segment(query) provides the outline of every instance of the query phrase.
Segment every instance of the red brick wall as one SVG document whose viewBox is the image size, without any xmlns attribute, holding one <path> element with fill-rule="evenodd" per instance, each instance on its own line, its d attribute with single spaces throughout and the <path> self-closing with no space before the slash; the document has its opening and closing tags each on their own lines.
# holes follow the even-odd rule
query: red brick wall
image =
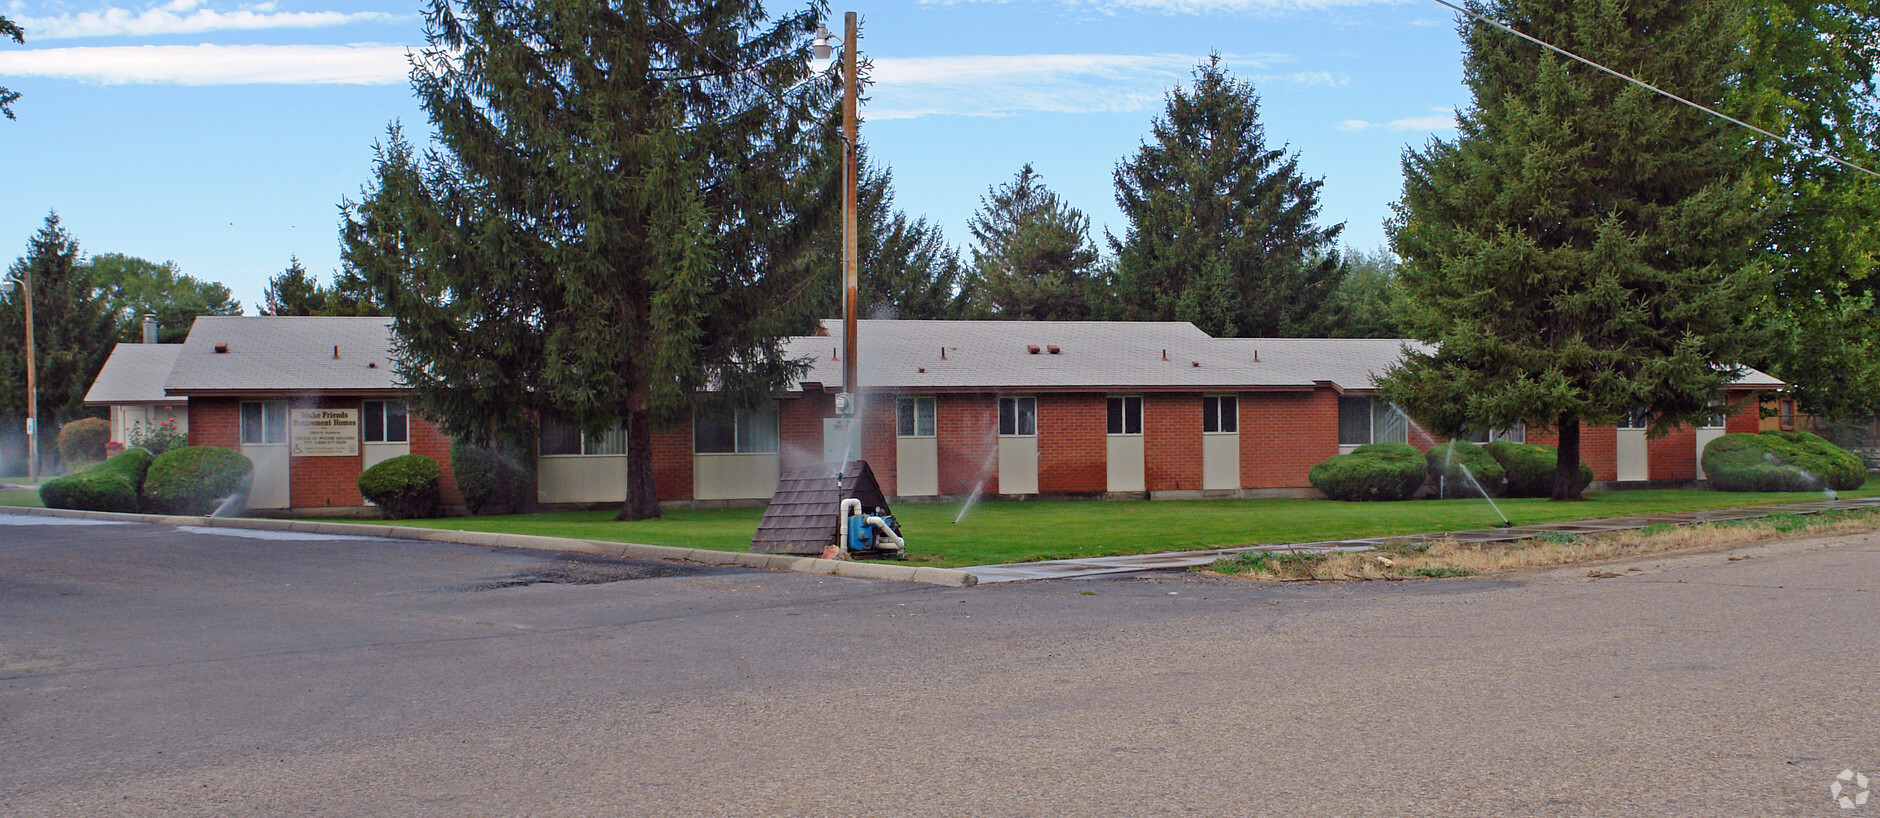
<svg viewBox="0 0 1880 818">
<path fill-rule="evenodd" d="M 1107 411 L 1106 396 L 1101 394 L 1045 394 L 1037 397 L 1038 412 L 1039 488 L 1040 493 L 1063 492 L 1099 492 L 1107 490 Z"/>
<path fill-rule="evenodd" d="M 190 441 L 192 445 L 209 445 L 239 449 L 240 433 L 239 400 L 230 398 L 191 398 L 188 402 L 188 420 Z"/>
<path fill-rule="evenodd" d="M 458 505 L 464 502 L 462 495 L 451 468 L 450 453 L 451 439 L 437 424 L 412 412 L 408 417 L 408 435 L 411 453 L 430 457 L 440 465 L 440 488 L 441 502 L 446 505 Z"/>
<path fill-rule="evenodd" d="M 834 395 L 818 391 L 784 399 L 779 402 L 780 463 L 783 470 L 822 462 L 824 455 L 824 418 L 834 416 Z"/>
<path fill-rule="evenodd" d="M 1661 438 L 1647 439 L 1648 476 L 1652 480 L 1694 480 L 1696 475 L 1696 434 L 1694 428 L 1681 425 Z"/>
<path fill-rule="evenodd" d="M 859 416 L 862 425 L 860 458 L 867 460 L 879 486 L 886 495 L 896 495 L 898 488 L 895 400 L 893 395 L 874 395 L 867 399 Z"/>
<path fill-rule="evenodd" d="M 690 500 L 694 496 L 692 428 L 689 420 L 669 428 L 655 428 L 652 433 L 653 471 L 657 500 Z"/>
<path fill-rule="evenodd" d="M 938 464 L 939 493 L 947 495 L 971 494 L 976 488 L 986 493 L 998 493 L 996 453 L 997 449 L 997 400 L 993 394 L 943 395 L 936 396 L 936 441 Z"/>
<path fill-rule="evenodd" d="M 1760 413 L 1760 393 L 1748 392 L 1733 393 L 1731 399 L 1741 399 L 1741 403 L 1735 405 L 1726 422 L 1726 433 L 1756 433 L 1760 431 L 1761 418 Z"/>
<path fill-rule="evenodd" d="M 1607 481 L 1616 480 L 1616 429 L 1612 426 L 1592 426 L 1582 423 L 1580 434 L 1580 460 L 1592 468 L 1595 480 Z M 1530 429 L 1527 434 L 1527 442 L 1558 447 L 1558 431 Z"/>
<path fill-rule="evenodd" d="M 1319 389 L 1311 392 L 1245 393 L 1240 395 L 1239 435 L 1241 454 L 1241 481 L 1244 488 L 1294 488 L 1311 486 L 1307 474 L 1312 466 L 1338 453 L 1338 418 L 1337 395 L 1331 389 Z"/>
<path fill-rule="evenodd" d="M 1145 487 L 1151 491 L 1176 490 L 1196 490 L 1202 487 L 1202 402 L 1200 394 L 1167 393 L 1144 395 Z"/>
<path fill-rule="evenodd" d="M 295 508 L 324 508 L 358 506 L 364 501 L 357 487 L 357 480 L 363 469 L 361 456 L 356 453 L 350 456 L 312 457 L 289 457 L 289 506 Z M 362 399 L 355 397 L 289 401 L 289 410 L 323 408 L 360 410 Z"/>
</svg>

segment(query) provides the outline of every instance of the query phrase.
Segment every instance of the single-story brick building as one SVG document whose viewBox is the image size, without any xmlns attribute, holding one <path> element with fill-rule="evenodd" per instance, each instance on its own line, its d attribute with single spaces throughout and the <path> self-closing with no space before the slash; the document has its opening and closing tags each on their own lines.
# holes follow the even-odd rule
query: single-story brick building
<svg viewBox="0 0 1880 818">
<path fill-rule="evenodd" d="M 1232 497 L 1311 495 L 1308 469 L 1326 458 L 1370 442 L 1401 441 L 1427 448 L 1438 441 L 1375 396 L 1377 376 L 1400 358 L 1405 341 L 1386 339 L 1220 339 L 1180 322 L 861 321 L 858 337 L 862 406 L 855 418 L 837 417 L 834 398 L 843 391 L 840 322 L 828 322 L 825 333 L 789 339 L 786 353 L 809 362 L 808 370 L 768 408 L 702 410 L 690 422 L 653 433 L 653 470 L 662 502 L 739 503 L 767 499 L 783 468 L 859 457 L 868 460 L 883 490 L 899 500 L 958 498 L 976 493 L 1007 496 Z M 362 505 L 355 483 L 361 470 L 386 457 L 410 452 L 431 456 L 444 467 L 446 504 L 461 503 L 449 470 L 448 442 L 437 426 L 408 411 L 389 361 L 389 318 L 203 317 L 199 319 L 163 382 L 164 399 L 186 398 L 193 443 L 236 447 L 258 464 L 253 509 L 337 510 Z M 1702 478 L 1697 458 L 1704 444 L 1727 431 L 1757 431 L 1759 394 L 1782 384 L 1753 370 L 1734 385 L 1712 423 L 1648 441 L 1642 421 L 1582 428 L 1582 455 L 1602 484 L 1682 483 Z M 595 435 L 546 423 L 539 442 L 537 500 L 550 504 L 608 504 L 625 498 L 627 442 L 621 430 Z M 1553 433 L 1485 429 L 1477 435 L 1553 444 Z"/>
<path fill-rule="evenodd" d="M 187 399 L 191 444 L 236 448 L 255 464 L 255 478 L 247 503 L 249 509 L 342 513 L 365 505 L 356 483 L 363 470 L 384 459 L 408 453 L 435 458 L 443 468 L 442 493 L 446 506 L 463 503 L 449 468 L 449 440 L 434 423 L 409 412 L 390 360 L 390 319 L 374 317 L 202 317 L 197 318 L 162 386 L 167 397 Z"/>
<path fill-rule="evenodd" d="M 177 344 L 121 343 L 115 346 L 83 400 L 87 406 L 108 407 L 112 441 L 128 444 L 134 438 L 166 424 L 185 434 L 188 430 L 187 403 L 185 399 L 168 396 L 162 387 L 182 347 Z"/>
</svg>

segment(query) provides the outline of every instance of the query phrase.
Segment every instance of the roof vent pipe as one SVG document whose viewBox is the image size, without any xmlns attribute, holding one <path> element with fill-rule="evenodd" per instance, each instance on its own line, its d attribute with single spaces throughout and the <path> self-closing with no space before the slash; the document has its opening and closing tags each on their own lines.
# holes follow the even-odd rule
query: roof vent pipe
<svg viewBox="0 0 1880 818">
<path fill-rule="evenodd" d="M 333 360 L 338 360 L 340 356 L 339 355 L 339 348 L 336 344 L 333 348 Z"/>
<path fill-rule="evenodd" d="M 143 317 L 142 329 L 143 333 L 143 343 L 148 344 L 153 344 L 158 343 L 158 327 L 155 313 L 146 313 Z"/>
<path fill-rule="evenodd" d="M 1162 349 L 1162 361 L 1168 361 L 1169 359 L 1168 354 L 1166 349 Z"/>
<path fill-rule="evenodd" d="M 942 346 L 940 349 L 940 360 L 947 360 L 946 347 Z"/>
<path fill-rule="evenodd" d="M 1258 350 L 1256 348 L 1253 353 L 1253 362 L 1256 363 L 1260 362 Z"/>
</svg>

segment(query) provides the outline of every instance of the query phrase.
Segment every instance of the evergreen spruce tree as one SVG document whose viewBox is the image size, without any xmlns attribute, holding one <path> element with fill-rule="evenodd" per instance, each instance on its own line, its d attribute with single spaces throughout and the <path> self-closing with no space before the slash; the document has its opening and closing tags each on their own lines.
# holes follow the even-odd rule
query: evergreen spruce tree
<svg viewBox="0 0 1880 818">
<path fill-rule="evenodd" d="M 907 214 L 894 206 L 892 172 L 869 161 L 865 145 L 858 157 L 858 260 L 862 317 L 890 316 L 903 319 L 949 319 L 961 317 L 965 308 L 964 273 L 957 250 L 945 242 L 940 226 L 922 218 L 910 220 Z M 826 283 L 817 285 L 827 294 L 817 314 L 830 318 L 841 315 L 842 262 L 841 227 L 839 218 L 822 227 L 814 268 Z"/>
<path fill-rule="evenodd" d="M 824 116 L 839 85 L 831 76 L 810 81 L 806 44 L 820 20 L 820 5 L 773 19 L 750 0 L 434 0 L 426 15 L 429 47 L 413 64 L 416 93 L 436 128 L 438 150 L 421 160 L 396 129 L 376 149 L 375 178 L 359 202 L 346 204 L 344 257 L 394 318 L 401 377 L 414 388 L 419 405 L 453 434 L 477 443 L 531 441 L 537 418 L 598 431 L 623 422 L 628 440 L 627 495 L 620 518 L 640 519 L 659 515 L 652 468 L 653 425 L 686 419 L 708 389 L 750 406 L 773 397 L 803 366 L 782 354 L 782 339 L 810 329 L 817 295 L 807 253 L 831 203 L 820 195 L 840 153 Z"/>
<path fill-rule="evenodd" d="M 322 314 L 326 307 L 329 294 L 324 286 L 306 270 L 297 257 L 292 256 L 288 267 L 278 274 L 270 278 L 263 294 L 263 305 L 259 314 L 266 316 L 309 316 Z"/>
<path fill-rule="evenodd" d="M 1305 178 L 1298 169 L 1298 155 L 1267 147 L 1264 129 L 1258 119 L 1259 99 L 1251 84 L 1233 79 L 1216 55 L 1195 70 L 1193 87 L 1170 90 L 1165 116 L 1154 120 L 1151 139 L 1114 171 L 1118 205 L 1129 222 L 1124 239 L 1109 238 L 1116 259 L 1116 290 L 1129 318 L 1189 321 L 1215 336 L 1280 336 L 1313 334 L 1313 320 L 1344 274 L 1334 243 L 1344 225 L 1316 226 L 1322 181 Z"/>
<path fill-rule="evenodd" d="M 1475 21 L 1463 23 L 1466 75 L 1475 102 L 1459 118 L 1460 136 L 1405 153 L 1405 191 L 1392 226 L 1407 333 L 1435 347 L 1412 351 L 1384 381 L 1382 393 L 1440 432 L 1522 423 L 1559 432 L 1559 465 L 1553 499 L 1579 499 L 1580 423 L 1611 423 L 1637 408 L 1649 411 L 1655 431 L 1702 418 L 1759 345 L 1744 316 L 1759 297 L 1751 250 L 1766 224 L 1755 209 L 1755 190 L 1746 178 L 1746 135 L 1736 127 Z M 1700 103 L 1718 105 L 1736 71 L 1740 4 L 1711 0 L 1648 0 L 1594 4 L 1552 0 L 1494 0 L 1469 6 L 1512 27 Z"/>
<path fill-rule="evenodd" d="M 15 120 L 16 116 L 12 110 L 11 106 L 20 96 L 18 92 L 14 92 L 0 85 L 0 115 L 10 120 Z M 0 16 L 0 37 L 10 38 L 17 44 L 23 44 L 24 40 L 23 31 L 20 27 L 3 16 Z"/>
<path fill-rule="evenodd" d="M 966 288 L 969 314 L 983 318 L 1041 320 L 1077 320 L 1091 317 L 1090 295 L 1098 253 L 1089 236 L 1089 218 L 1044 186 L 1040 177 L 1027 162 L 1009 184 L 990 189 L 968 225 L 975 241 L 971 249 L 973 261 Z"/>
<path fill-rule="evenodd" d="M 1760 262 L 1773 272 L 1773 296 L 1758 306 L 1758 317 L 1773 329 L 1773 340 L 1753 362 L 1782 378 L 1805 411 L 1829 418 L 1880 413 L 1880 221 L 1880 179 L 1774 140 L 1754 140 L 1755 179 L 1766 210 L 1778 215 L 1762 241 Z M 1875 75 L 1880 69 L 1880 0 L 1752 0 L 1744 70 L 1730 105 L 1749 122 L 1812 147 L 1846 157 L 1867 168 L 1880 168 L 1880 100 L 1876 99 Z"/>
<path fill-rule="evenodd" d="M 91 284 L 78 243 L 62 226 L 56 213 L 50 213 L 28 244 L 27 253 L 12 264 L 7 273 L 22 281 L 30 277 L 32 287 L 39 429 L 42 457 L 57 447 L 45 445 L 65 422 L 99 413 L 84 407 L 83 399 L 112 349 L 118 324 L 106 292 Z M 0 405 L 14 420 L 7 425 L 11 429 L 23 428 L 24 408 L 28 402 L 24 360 L 24 290 L 16 285 L 0 303 Z"/>
</svg>

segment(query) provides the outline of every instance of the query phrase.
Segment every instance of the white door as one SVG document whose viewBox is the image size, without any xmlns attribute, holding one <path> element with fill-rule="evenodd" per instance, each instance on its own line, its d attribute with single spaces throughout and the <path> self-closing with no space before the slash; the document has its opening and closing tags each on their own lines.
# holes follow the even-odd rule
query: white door
<svg viewBox="0 0 1880 818">
<path fill-rule="evenodd" d="M 1145 490 L 1145 442 L 1142 426 L 1143 400 L 1140 396 L 1113 397 L 1107 398 L 1107 421 L 1106 458 L 1107 490 L 1113 492 L 1137 492 Z"/>
<path fill-rule="evenodd" d="M 1204 396 L 1203 401 L 1202 457 L 1203 461 L 1203 488 L 1210 490 L 1230 490 L 1240 488 L 1240 453 L 1238 429 L 1238 396 L 1222 396 Z"/>
<path fill-rule="evenodd" d="M 998 474 L 999 494 L 1036 494 L 1038 490 L 1038 460 L 1036 402 L 1035 397 L 1000 397 L 999 402 Z"/>
<path fill-rule="evenodd" d="M 246 506 L 253 509 L 284 509 L 290 506 L 288 427 L 287 403 L 283 401 L 243 402 L 240 407 L 241 453 L 253 463 L 254 471 Z"/>
<path fill-rule="evenodd" d="M 927 396 L 905 396 L 896 398 L 895 405 L 897 417 L 895 494 L 902 496 L 930 496 L 938 494 L 937 409 L 935 397 Z"/>
<path fill-rule="evenodd" d="M 1646 421 L 1643 413 L 1635 412 L 1632 416 L 1621 419 L 1616 430 L 1615 450 L 1616 468 L 1616 479 L 1621 482 L 1650 480 L 1646 432 Z"/>
</svg>

